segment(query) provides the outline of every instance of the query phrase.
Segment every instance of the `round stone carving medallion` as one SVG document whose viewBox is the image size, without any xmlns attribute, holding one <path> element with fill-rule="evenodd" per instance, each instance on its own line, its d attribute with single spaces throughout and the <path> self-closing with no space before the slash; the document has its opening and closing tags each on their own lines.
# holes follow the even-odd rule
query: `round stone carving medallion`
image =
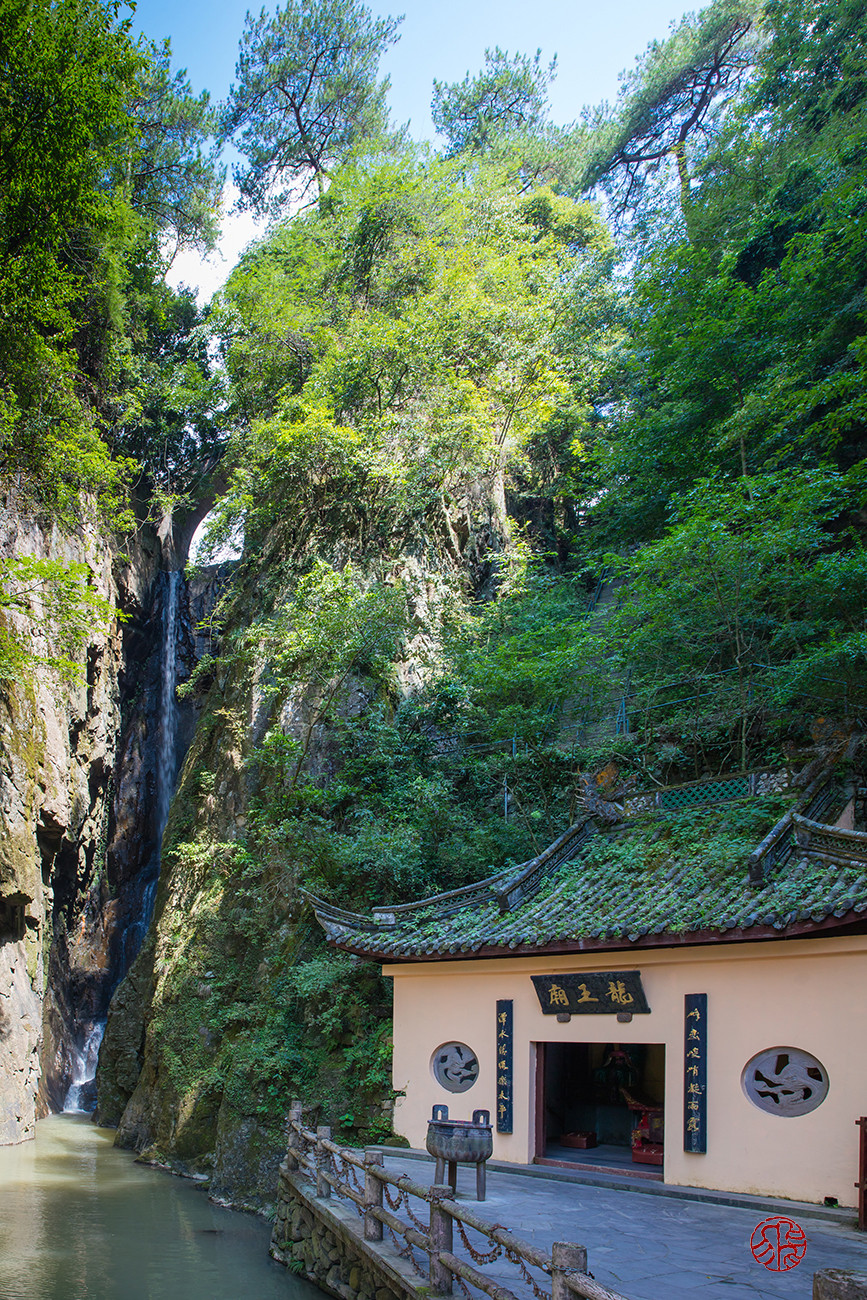
<svg viewBox="0 0 867 1300">
<path fill-rule="evenodd" d="M 458 1042 L 449 1042 L 439 1046 L 431 1057 L 431 1069 L 436 1080 L 447 1090 L 454 1093 L 466 1092 L 478 1080 L 479 1064 L 475 1053 L 465 1044 Z"/>
<path fill-rule="evenodd" d="M 824 1101 L 829 1089 L 829 1078 L 826 1070 L 818 1059 L 804 1050 L 790 1047 L 776 1047 L 760 1052 L 749 1060 L 742 1073 L 742 1086 L 749 1100 L 765 1112 L 783 1117 L 794 1117 L 804 1115 L 814 1110 Z"/>
</svg>

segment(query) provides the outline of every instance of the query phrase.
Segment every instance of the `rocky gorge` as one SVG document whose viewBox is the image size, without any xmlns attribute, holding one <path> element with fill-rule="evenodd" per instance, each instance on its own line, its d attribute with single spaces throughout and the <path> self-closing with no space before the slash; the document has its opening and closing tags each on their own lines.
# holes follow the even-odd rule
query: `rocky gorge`
<svg viewBox="0 0 867 1300">
<path fill-rule="evenodd" d="M 158 531 L 145 521 L 121 556 L 95 530 L 65 533 L 21 509 L 10 492 L 0 515 L 0 553 L 86 565 L 94 585 L 117 613 L 104 630 L 97 628 L 76 649 L 78 673 L 66 679 L 53 667 L 39 666 L 3 694 L 0 855 L 0 1032 L 4 1048 L 0 1062 L 0 1143 L 32 1137 L 37 1117 L 66 1108 L 94 1108 L 96 1056 L 111 997 L 139 949 L 149 920 L 159 863 L 159 843 L 176 772 L 195 725 L 195 708 L 175 704 L 175 687 L 208 648 L 196 628 L 213 605 L 220 575 L 215 570 L 188 584 L 178 570 L 167 570 Z M 38 652 L 47 657 L 56 628 L 36 591 L 30 617 L 8 614 Z"/>
</svg>

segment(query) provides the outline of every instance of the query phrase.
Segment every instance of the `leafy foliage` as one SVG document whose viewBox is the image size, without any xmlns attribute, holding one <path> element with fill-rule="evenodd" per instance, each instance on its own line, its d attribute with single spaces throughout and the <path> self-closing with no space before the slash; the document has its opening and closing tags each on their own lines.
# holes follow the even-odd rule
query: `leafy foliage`
<svg viewBox="0 0 867 1300">
<path fill-rule="evenodd" d="M 533 133 L 541 127 L 547 115 L 547 88 L 556 73 L 556 55 L 547 67 L 541 64 L 541 49 L 532 58 L 519 54 L 510 57 L 507 52 L 497 47 L 485 51 L 485 69 L 473 79 L 467 74 L 463 82 L 449 85 L 435 80 L 432 104 L 432 120 L 436 129 L 447 140 L 449 157 L 465 152 L 483 153 L 495 139 L 520 133 Z"/>
<path fill-rule="evenodd" d="M 163 241 L 210 246 L 214 236 L 214 208 L 222 179 L 213 157 L 202 153 L 201 139 L 211 128 L 206 96 L 194 99 L 183 76 L 170 74 L 168 46 L 152 52 L 132 40 L 129 21 L 118 21 L 116 5 L 95 0 L 11 0 L 0 7 L 0 439 L 0 475 L 23 502 L 41 507 L 67 527 L 89 511 L 110 529 L 129 526 L 124 501 L 132 466 L 123 444 L 112 454 L 118 423 L 146 399 L 135 352 L 140 319 L 149 312 L 159 315 L 165 299 Z"/>
<path fill-rule="evenodd" d="M 94 589 L 91 570 L 83 563 L 66 564 L 60 561 L 21 556 L 0 560 L 0 684 L 18 680 L 36 665 L 56 669 L 62 678 L 75 683 L 82 682 L 83 675 L 78 653 L 96 628 L 106 628 L 119 616 L 114 606 Z M 34 649 L 37 631 L 46 641 L 41 649 Z"/>
<path fill-rule="evenodd" d="M 500 480 L 570 396 L 560 334 L 582 302 L 580 267 L 607 255 L 607 241 L 591 208 L 540 190 L 523 197 L 513 194 L 496 168 L 469 187 L 456 186 L 453 167 L 426 164 L 411 156 L 381 159 L 336 177 L 318 212 L 285 224 L 237 270 L 225 292 L 219 322 L 238 415 L 246 422 L 234 449 L 235 475 L 223 506 L 222 536 L 243 524 L 251 553 L 276 526 L 284 546 L 298 553 L 327 537 L 350 536 L 357 551 L 387 552 L 418 532 L 421 521 L 448 515 L 451 503 L 472 499 L 474 479 Z"/>
<path fill-rule="evenodd" d="M 638 208 L 646 196 L 648 180 L 668 158 L 676 161 L 682 208 L 688 208 L 690 188 L 686 146 L 711 135 L 714 114 L 741 89 L 756 57 L 753 43 L 748 40 L 757 19 L 757 6 L 746 0 L 716 0 L 696 17 L 689 15 L 666 41 L 652 43 L 634 71 L 624 77 L 618 106 L 613 112 L 605 106 L 591 120 L 594 131 L 593 152 L 584 181 L 585 185 L 603 185 L 611 201 L 613 214 L 619 217 Z"/>
<path fill-rule="evenodd" d="M 355 0 L 312 0 L 311 4 L 290 0 L 269 19 L 264 10 L 257 19 L 248 13 L 236 71 L 237 79 L 226 110 L 224 134 L 235 136 L 238 148 L 248 161 L 247 168 L 237 167 L 234 174 L 245 205 L 258 211 L 280 212 L 290 195 L 292 183 L 302 180 L 302 191 L 314 180 L 321 185 L 338 161 L 344 161 L 355 142 L 377 135 L 386 125 L 384 98 L 389 83 L 375 80 L 381 55 L 394 42 L 399 19 L 374 19 L 367 7 Z"/>
</svg>

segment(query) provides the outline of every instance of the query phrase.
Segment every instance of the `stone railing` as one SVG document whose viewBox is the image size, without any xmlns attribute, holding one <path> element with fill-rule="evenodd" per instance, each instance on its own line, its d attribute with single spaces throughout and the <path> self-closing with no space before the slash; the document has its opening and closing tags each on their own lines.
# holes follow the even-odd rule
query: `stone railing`
<svg viewBox="0 0 867 1300">
<path fill-rule="evenodd" d="M 833 826 L 818 822 L 808 817 L 794 813 L 792 819 L 796 841 L 799 847 L 813 856 L 826 857 L 836 861 L 844 859 L 860 863 L 867 862 L 867 833 Z"/>
<path fill-rule="evenodd" d="M 272 1256 L 291 1266 L 299 1266 L 312 1281 L 343 1300 L 368 1296 L 383 1300 L 382 1292 L 401 1300 L 421 1300 L 432 1293 L 451 1296 L 456 1281 L 467 1298 L 477 1291 L 496 1300 L 525 1300 L 529 1292 L 537 1300 L 627 1300 L 599 1283 L 588 1273 L 586 1248 L 569 1243 L 554 1243 L 551 1254 L 518 1238 L 500 1224 L 491 1224 L 456 1201 L 450 1185 L 422 1186 L 403 1174 L 388 1173 L 379 1148 L 352 1149 L 332 1142 L 329 1127 L 305 1128 L 299 1103 L 294 1103 L 290 1114 L 287 1158 L 281 1168 L 277 1216 L 271 1246 Z M 503 1258 L 514 1267 L 517 1293 L 481 1270 Z M 550 1291 L 539 1285 L 531 1269 L 550 1279 Z M 468 1229 L 484 1240 L 482 1250 L 470 1240 Z M 355 1214 L 333 1200 L 348 1202 Z M 455 1227 L 461 1243 L 455 1244 Z"/>
<path fill-rule="evenodd" d="M 788 810 L 751 854 L 747 864 L 750 884 L 760 887 L 774 868 L 784 865 L 793 852 L 795 818 L 800 815 L 816 823 L 834 804 L 838 796 L 838 789 L 832 773 L 826 771 L 815 778 L 807 787 L 794 807 Z"/>
</svg>

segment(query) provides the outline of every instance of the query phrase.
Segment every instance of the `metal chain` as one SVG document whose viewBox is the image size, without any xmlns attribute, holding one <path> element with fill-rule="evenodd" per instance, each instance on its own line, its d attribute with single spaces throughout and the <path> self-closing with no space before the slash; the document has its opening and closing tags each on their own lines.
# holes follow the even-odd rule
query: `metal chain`
<svg viewBox="0 0 867 1300">
<path fill-rule="evenodd" d="M 409 1194 L 405 1189 L 401 1189 L 402 1201 L 407 1214 L 410 1220 L 418 1230 L 425 1234 L 429 1234 L 429 1225 L 424 1223 L 416 1217 L 409 1203 Z"/>
<path fill-rule="evenodd" d="M 394 1199 L 389 1189 L 389 1184 L 383 1181 L 383 1188 L 385 1199 L 388 1205 L 393 1211 L 397 1211 L 401 1205 L 403 1194 L 402 1189 L 398 1189 L 398 1194 Z"/>
<path fill-rule="evenodd" d="M 507 1259 L 518 1266 L 525 1282 L 530 1286 L 537 1300 L 551 1300 L 551 1293 L 544 1291 L 537 1283 L 527 1268 L 523 1258 L 513 1250 L 507 1248 L 505 1252 Z"/>
<path fill-rule="evenodd" d="M 332 1152 L 327 1152 L 328 1165 L 337 1180 L 337 1185 L 332 1184 L 332 1189 L 343 1199 L 348 1199 L 359 1217 L 363 1217 L 364 1209 L 353 1198 L 346 1195 L 344 1189 L 339 1180 L 346 1177 L 347 1173 L 351 1172 L 347 1182 L 352 1182 L 352 1166 Z M 360 1190 L 356 1181 L 355 1190 Z M 338 1161 L 341 1167 L 338 1169 Z"/>
<path fill-rule="evenodd" d="M 333 1156 L 335 1163 L 339 1161 L 340 1168 L 336 1171 L 340 1177 L 344 1178 L 349 1185 L 357 1192 L 361 1192 L 361 1186 L 356 1168 L 351 1163 L 341 1156 Z"/>
<path fill-rule="evenodd" d="M 473 1247 L 467 1236 L 464 1225 L 460 1219 L 455 1219 L 464 1246 L 473 1260 L 480 1264 L 492 1263 L 500 1257 L 504 1248 L 500 1243 L 494 1243 L 493 1249 L 488 1252 L 479 1251 Z M 503 1225 L 491 1225 L 495 1227 L 500 1227 Z"/>
<path fill-rule="evenodd" d="M 407 1259 L 417 1274 L 423 1278 L 427 1278 L 427 1272 L 420 1267 L 417 1262 L 414 1255 L 412 1243 L 407 1241 L 403 1247 L 401 1247 L 397 1236 L 390 1224 L 386 1224 L 399 1256 Z"/>
<path fill-rule="evenodd" d="M 462 1290 L 467 1300 L 474 1300 L 468 1286 L 464 1279 L 460 1275 L 452 1273 L 452 1277 L 458 1284 Z"/>
</svg>

